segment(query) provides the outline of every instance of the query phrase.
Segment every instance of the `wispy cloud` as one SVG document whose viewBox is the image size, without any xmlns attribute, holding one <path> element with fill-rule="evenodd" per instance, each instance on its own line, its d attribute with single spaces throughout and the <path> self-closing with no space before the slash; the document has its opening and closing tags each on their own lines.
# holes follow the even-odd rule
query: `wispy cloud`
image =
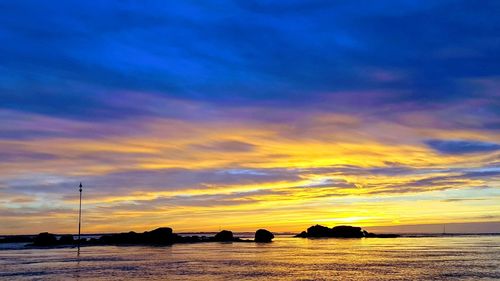
<svg viewBox="0 0 500 281">
<path fill-rule="evenodd" d="M 456 154 L 477 153 L 481 153 L 494 152 L 500 149 L 500 144 L 488 142 L 475 141 L 469 140 L 440 140 L 432 139 L 425 142 L 428 146 L 437 151 L 444 154 Z"/>
</svg>

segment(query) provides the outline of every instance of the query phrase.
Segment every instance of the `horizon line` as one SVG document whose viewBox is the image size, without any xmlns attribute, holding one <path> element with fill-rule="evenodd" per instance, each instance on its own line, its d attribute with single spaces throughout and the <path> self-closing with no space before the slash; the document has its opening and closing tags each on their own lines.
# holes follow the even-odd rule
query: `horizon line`
<svg viewBox="0 0 500 281">
<path fill-rule="evenodd" d="M 407 228 L 407 229 L 427 227 L 441 227 L 445 225 L 449 227 L 460 225 L 475 225 L 498 224 L 498 228 L 490 231 L 477 231 L 473 232 L 461 231 L 453 231 L 448 228 L 450 232 L 444 234 L 500 234 L 500 221 L 490 221 L 488 222 L 465 222 L 461 223 L 457 222 L 449 223 L 414 224 L 394 225 L 364 226 L 351 225 L 354 226 L 360 227 L 365 230 L 369 230 L 374 231 L 374 229 L 380 229 L 375 231 L 379 233 L 389 233 L 387 232 L 398 234 L 442 234 L 439 228 L 434 231 L 405 231 L 397 230 L 385 232 L 383 229 L 400 228 Z M 133 230 L 121 230 L 123 231 L 105 232 L 83 233 L 80 235 L 100 235 L 120 233 L 132 231 Z M 176 233 L 180 234 L 187 233 L 218 233 L 220 230 L 213 230 L 215 231 L 181 231 Z M 4 234 L 0 233 L 0 236 L 22 236 L 37 235 L 37 233 L 11 234 Z M 305 229 L 301 230 L 271 231 L 274 233 L 299 233 Z M 264 227 L 258 227 L 254 230 L 232 231 L 236 233 L 250 233 Z M 79 234 L 67 233 L 62 232 L 60 233 L 54 232 L 53 234 L 62 235 L 66 234 L 77 235 Z M 350 225 L 349 224 L 337 224 L 333 226 Z M 228 227 L 220 229 L 223 230 L 232 230 Z M 317 225 L 322 225 L 318 223 L 314 223 L 310 226 Z M 49 231 L 43 231 L 38 233 L 45 232 L 53 233 Z M 163 226 L 167 228 L 171 226 Z M 176 230 L 172 227 L 173 230 Z"/>
</svg>

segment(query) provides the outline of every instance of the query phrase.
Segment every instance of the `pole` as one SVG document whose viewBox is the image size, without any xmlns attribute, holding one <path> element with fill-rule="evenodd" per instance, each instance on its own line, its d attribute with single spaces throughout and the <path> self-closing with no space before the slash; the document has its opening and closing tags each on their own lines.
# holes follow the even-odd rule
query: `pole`
<svg viewBox="0 0 500 281">
<path fill-rule="evenodd" d="M 79 215 L 78 232 L 78 255 L 80 252 L 80 245 L 81 227 L 81 210 L 82 192 L 82 183 L 80 183 L 79 188 L 80 197 L 79 206 Z"/>
</svg>

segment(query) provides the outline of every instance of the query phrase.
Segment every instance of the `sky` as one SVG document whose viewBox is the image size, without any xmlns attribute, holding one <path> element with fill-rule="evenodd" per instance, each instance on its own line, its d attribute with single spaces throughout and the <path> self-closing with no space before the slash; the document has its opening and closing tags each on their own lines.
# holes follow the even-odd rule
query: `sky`
<svg viewBox="0 0 500 281">
<path fill-rule="evenodd" d="M 288 1 L 0 1 L 0 227 L 0 234 L 22 234 L 43 232 L 75 233 L 78 220 L 78 183 L 83 182 L 83 232 L 143 231 L 166 225 L 177 231 L 252 231 L 262 227 L 274 231 L 300 231 L 315 223 L 330 226 L 346 224 L 372 228 L 385 225 L 396 231 L 402 226 L 434 224 L 481 225 L 481 230 L 500 232 L 500 28 L 500 1 Z"/>
</svg>

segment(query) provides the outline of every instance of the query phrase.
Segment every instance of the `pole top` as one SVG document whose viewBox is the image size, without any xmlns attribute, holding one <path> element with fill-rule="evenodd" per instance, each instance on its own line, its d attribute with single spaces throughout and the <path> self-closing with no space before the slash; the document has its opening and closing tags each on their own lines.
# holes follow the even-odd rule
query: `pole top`
<svg viewBox="0 0 500 281">
<path fill-rule="evenodd" d="M 80 181 L 79 189 L 80 193 L 82 191 L 82 187 L 83 187 L 82 183 Z"/>
</svg>

